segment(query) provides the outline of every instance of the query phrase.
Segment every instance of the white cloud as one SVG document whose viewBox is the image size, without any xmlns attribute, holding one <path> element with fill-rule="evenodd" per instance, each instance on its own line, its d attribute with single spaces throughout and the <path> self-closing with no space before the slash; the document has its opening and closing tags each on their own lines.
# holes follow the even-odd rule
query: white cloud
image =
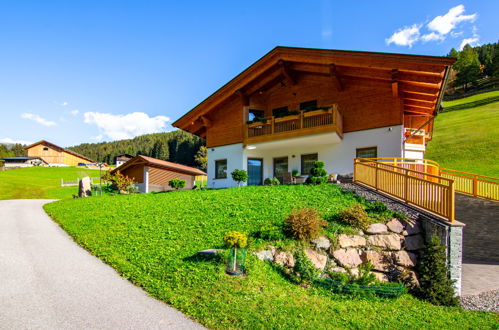
<svg viewBox="0 0 499 330">
<path fill-rule="evenodd" d="M 71 110 L 70 113 L 71 114 L 74 116 L 78 115 L 79 114 L 79 110 L 77 109 L 73 109 L 75 110 Z"/>
<path fill-rule="evenodd" d="M 460 46 L 459 45 L 459 50 L 461 50 L 463 49 L 465 45 L 469 44 L 471 46 L 477 46 L 478 44 L 479 39 L 478 37 L 474 37 L 472 38 L 466 38 L 462 40 Z"/>
<path fill-rule="evenodd" d="M 454 29 L 455 29 L 458 23 L 468 21 L 474 22 L 478 14 L 464 15 L 462 14 L 465 12 L 465 8 L 462 4 L 452 8 L 444 15 L 435 17 L 431 22 L 427 24 L 428 29 L 437 32 L 442 35 L 446 35 Z"/>
<path fill-rule="evenodd" d="M 116 115 L 108 113 L 90 112 L 84 112 L 84 123 L 96 125 L 103 134 L 113 140 L 126 139 L 132 138 L 139 135 L 151 133 L 157 133 L 162 131 L 166 128 L 166 124 L 170 121 L 170 118 L 163 116 L 149 117 L 148 114 L 141 112 L 135 112 L 123 115 Z"/>
<path fill-rule="evenodd" d="M 10 138 L 1 138 L 0 141 L 0 143 L 11 144 L 20 144 L 27 145 L 31 144 L 31 142 L 22 140 L 14 140 Z"/>
<path fill-rule="evenodd" d="M 450 33 L 453 38 L 455 38 L 463 35 L 464 33 L 464 31 L 455 32 L 453 31 Z"/>
<path fill-rule="evenodd" d="M 398 30 L 397 32 L 393 33 L 391 37 L 385 40 L 388 45 L 392 43 L 401 46 L 407 46 L 411 47 L 419 39 L 420 35 L 420 31 L 421 25 L 413 24 L 412 26 L 403 28 Z"/>
<path fill-rule="evenodd" d="M 425 34 L 421 36 L 421 39 L 423 42 L 436 41 L 444 40 L 445 38 L 445 36 L 438 34 L 434 32 L 430 32 L 432 33 Z"/>
<path fill-rule="evenodd" d="M 50 121 L 36 114 L 28 113 L 23 113 L 22 115 L 21 113 L 21 118 L 25 119 L 32 120 L 42 125 L 50 127 L 50 126 L 54 126 L 58 125 L 53 121 Z"/>
<path fill-rule="evenodd" d="M 69 105 L 69 103 L 65 101 L 66 102 L 61 103 L 61 106 L 65 106 Z"/>
<path fill-rule="evenodd" d="M 94 137 L 91 137 L 90 139 L 98 142 L 102 141 L 103 137 L 103 135 L 101 134 Z"/>
</svg>

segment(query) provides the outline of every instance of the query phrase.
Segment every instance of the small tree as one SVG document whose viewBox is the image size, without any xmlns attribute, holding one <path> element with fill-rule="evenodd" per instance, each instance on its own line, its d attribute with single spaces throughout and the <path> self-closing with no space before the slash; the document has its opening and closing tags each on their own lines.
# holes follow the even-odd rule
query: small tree
<svg viewBox="0 0 499 330">
<path fill-rule="evenodd" d="M 418 271 L 420 287 L 416 290 L 418 294 L 422 299 L 426 300 L 435 305 L 454 306 L 459 306 L 459 299 L 454 295 L 453 282 L 448 276 L 448 269 L 446 261 L 446 248 L 441 243 L 438 235 L 434 233 L 431 238 L 430 242 L 423 247 L 422 254 L 423 255 L 418 266 Z"/>
<path fill-rule="evenodd" d="M 106 172 L 102 177 L 102 179 L 106 181 L 111 182 L 111 186 L 116 188 L 120 193 L 123 192 L 129 192 L 133 190 L 130 188 L 134 183 L 133 179 L 128 177 L 129 176 L 123 175 L 119 170 L 114 173 L 108 172 Z"/>
<path fill-rule="evenodd" d="M 235 169 L 231 174 L 233 180 L 237 182 L 239 187 L 241 182 L 246 182 L 248 179 L 248 175 L 247 171 L 243 170 Z"/>
<path fill-rule="evenodd" d="M 186 181 L 181 179 L 176 178 L 171 180 L 168 183 L 169 186 L 174 189 L 177 190 L 185 187 Z"/>
<path fill-rule="evenodd" d="M 207 149 L 205 146 L 201 146 L 200 148 L 194 157 L 194 159 L 196 162 L 201 168 L 201 169 L 206 170 L 207 168 L 208 159 L 207 154 Z"/>
<path fill-rule="evenodd" d="M 324 168 L 325 164 L 321 161 L 316 161 L 314 162 L 314 166 L 310 171 L 310 175 L 307 179 L 307 183 L 317 185 L 327 183 L 328 178 L 327 176 L 327 172 Z"/>
</svg>

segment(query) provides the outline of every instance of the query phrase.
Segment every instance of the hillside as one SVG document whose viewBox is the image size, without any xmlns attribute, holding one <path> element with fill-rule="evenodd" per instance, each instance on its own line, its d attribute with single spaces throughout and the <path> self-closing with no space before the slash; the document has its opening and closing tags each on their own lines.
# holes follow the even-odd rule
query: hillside
<svg viewBox="0 0 499 330">
<path fill-rule="evenodd" d="M 139 154 L 165 160 L 190 166 L 197 166 L 194 160 L 194 156 L 204 143 L 203 139 L 181 130 L 177 130 L 171 132 L 150 134 L 134 137 L 136 138 L 110 142 L 94 143 L 86 143 L 67 148 L 97 161 L 102 161 L 109 164 L 114 164 L 114 156 L 125 153 L 134 156 Z"/>
<path fill-rule="evenodd" d="M 438 115 L 435 120 L 433 140 L 429 142 L 425 158 L 439 162 L 442 167 L 495 177 L 499 177 L 499 100 L 488 102 L 499 94 L 498 92 L 491 92 L 443 103 L 450 109 L 454 107 L 455 111 L 444 112 Z M 481 103 L 485 105 L 476 105 Z"/>
</svg>

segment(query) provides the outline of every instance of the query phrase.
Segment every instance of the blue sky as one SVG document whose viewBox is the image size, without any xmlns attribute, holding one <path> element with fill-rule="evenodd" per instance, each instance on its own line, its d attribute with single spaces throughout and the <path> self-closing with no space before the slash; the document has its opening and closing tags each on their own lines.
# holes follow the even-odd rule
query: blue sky
<svg viewBox="0 0 499 330">
<path fill-rule="evenodd" d="M 20 1 L 0 1 L 0 142 L 18 141 L 31 142 L 43 139 L 65 146 L 86 142 L 109 141 L 147 133 L 172 130 L 170 124 L 244 69 L 277 45 L 435 55 L 446 55 L 452 47 L 459 48 L 465 39 L 473 44 L 497 42 L 499 38 L 499 1 L 352 1 L 171 1 Z"/>
</svg>

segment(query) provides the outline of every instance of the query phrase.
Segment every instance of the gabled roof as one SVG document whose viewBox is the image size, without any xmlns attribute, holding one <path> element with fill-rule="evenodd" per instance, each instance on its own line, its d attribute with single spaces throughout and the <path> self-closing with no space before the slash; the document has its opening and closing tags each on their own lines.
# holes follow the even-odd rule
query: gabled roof
<svg viewBox="0 0 499 330">
<path fill-rule="evenodd" d="M 138 155 L 124 164 L 112 170 L 111 173 L 113 173 L 117 171 L 121 172 L 130 167 L 136 165 L 153 166 L 162 168 L 173 171 L 197 176 L 198 175 L 206 175 L 206 173 L 196 168 L 180 164 L 175 163 L 141 155 Z"/>
<path fill-rule="evenodd" d="M 31 148 L 40 144 L 48 145 L 54 149 L 65 152 L 86 160 L 90 162 L 94 162 L 93 160 L 87 157 L 70 150 L 59 146 L 45 140 L 42 140 L 27 146 L 23 148 L 26 150 L 27 150 Z"/>
<path fill-rule="evenodd" d="M 225 100 L 235 94 L 245 98 L 258 91 L 270 83 L 276 83 L 288 78 L 294 73 L 304 72 L 317 75 L 330 76 L 335 79 L 353 81 L 360 79 L 391 86 L 404 103 L 404 111 L 409 114 L 420 113 L 434 115 L 439 107 L 445 78 L 449 67 L 456 61 L 452 58 L 443 57 L 371 52 L 285 47 L 278 46 L 272 50 L 215 92 L 175 122 L 173 126 L 189 131 L 190 126 L 199 127 L 195 123 L 205 120 L 202 116 L 209 112 Z"/>
<path fill-rule="evenodd" d="M 24 160 L 24 161 L 37 159 L 43 161 L 41 162 L 48 163 L 41 158 L 39 157 L 31 157 L 23 156 L 19 156 L 17 157 L 9 157 L 1 158 L 0 160 Z"/>
</svg>

